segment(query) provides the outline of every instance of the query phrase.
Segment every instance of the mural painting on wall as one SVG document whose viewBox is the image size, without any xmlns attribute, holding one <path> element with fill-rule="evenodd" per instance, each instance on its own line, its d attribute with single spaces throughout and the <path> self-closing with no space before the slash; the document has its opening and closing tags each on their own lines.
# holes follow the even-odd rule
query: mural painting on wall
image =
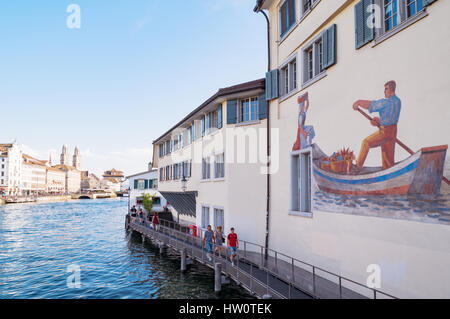
<svg viewBox="0 0 450 319">
<path fill-rule="evenodd" d="M 317 144 L 311 143 L 315 135 L 313 126 L 305 125 L 306 115 L 309 108 L 309 98 L 307 93 L 299 97 L 299 124 L 296 141 L 292 150 L 300 150 L 308 147 L 312 147 L 314 184 L 313 195 L 313 208 L 317 210 L 380 217 L 412 220 L 450 225 L 450 181 L 443 175 L 448 145 L 426 146 L 415 152 L 397 138 L 397 124 L 401 118 L 402 102 L 396 94 L 396 81 L 389 81 L 384 86 L 384 98 L 377 100 L 358 100 L 353 105 L 353 109 L 365 117 L 376 130 L 373 134 L 363 139 L 357 158 L 349 148 L 344 148 L 328 157 Z M 381 147 L 381 167 L 363 166 L 370 149 Z M 395 163 L 395 150 L 399 147 L 404 149 L 411 155 L 400 162 Z M 379 116 L 372 117 L 367 113 L 378 113 Z M 446 192 L 441 191 L 445 188 Z"/>
</svg>

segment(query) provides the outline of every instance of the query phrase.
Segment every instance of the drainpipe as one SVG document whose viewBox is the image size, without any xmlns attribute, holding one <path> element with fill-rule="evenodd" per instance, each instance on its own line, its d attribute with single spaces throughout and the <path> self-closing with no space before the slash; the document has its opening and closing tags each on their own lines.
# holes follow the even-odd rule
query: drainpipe
<svg viewBox="0 0 450 319">
<path fill-rule="evenodd" d="M 270 104 L 267 100 L 267 186 L 266 221 L 266 225 L 265 248 L 265 260 L 268 260 L 269 239 L 269 235 L 270 209 L 270 152 L 271 154 L 270 147 Z M 268 62 L 268 67 L 267 69 L 269 73 L 271 69 L 270 60 L 271 55 L 270 52 L 270 22 L 268 17 L 266 13 L 258 6 L 253 10 L 257 13 L 262 13 L 266 19 L 267 25 L 267 40 Z"/>
</svg>

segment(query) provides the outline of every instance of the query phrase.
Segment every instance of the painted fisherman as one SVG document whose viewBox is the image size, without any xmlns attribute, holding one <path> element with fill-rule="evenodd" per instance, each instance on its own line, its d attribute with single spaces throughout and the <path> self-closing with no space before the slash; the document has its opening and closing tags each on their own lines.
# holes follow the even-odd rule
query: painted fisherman
<svg viewBox="0 0 450 319">
<path fill-rule="evenodd" d="M 299 107 L 298 128 L 297 135 L 297 139 L 293 147 L 293 151 L 300 150 L 310 146 L 312 144 L 312 140 L 315 136 L 315 132 L 313 126 L 305 125 L 306 118 L 306 114 L 309 108 L 309 101 L 308 92 L 298 98 Z"/>
<path fill-rule="evenodd" d="M 358 100 L 353 105 L 353 110 L 358 110 L 358 106 L 367 110 L 371 113 L 378 112 L 380 116 L 372 119 L 371 124 L 379 128 L 378 132 L 374 133 L 363 140 L 358 158 L 356 164 L 358 168 L 362 168 L 368 154 L 370 148 L 381 147 L 382 157 L 382 166 L 384 170 L 395 165 L 395 148 L 397 133 L 397 122 L 398 124 L 401 108 L 401 100 L 395 95 L 396 87 L 396 81 L 388 81 L 385 85 L 384 93 L 386 98 L 372 101 L 366 100 Z"/>
</svg>

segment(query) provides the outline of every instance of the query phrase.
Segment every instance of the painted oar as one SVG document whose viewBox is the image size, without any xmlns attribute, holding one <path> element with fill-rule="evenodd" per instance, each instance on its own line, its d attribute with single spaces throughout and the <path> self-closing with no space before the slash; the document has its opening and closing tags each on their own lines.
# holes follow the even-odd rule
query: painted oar
<svg viewBox="0 0 450 319">
<path fill-rule="evenodd" d="M 396 137 L 396 143 L 399 145 L 409 153 L 412 155 L 415 154 L 413 151 L 398 139 Z M 374 120 L 373 119 L 373 118 L 363 111 L 358 107 L 358 109 L 357 110 L 365 117 L 370 121 Z M 449 185 L 450 185 L 450 181 L 444 176 L 442 176 L 443 181 Z M 379 127 L 382 125 L 378 124 L 377 127 Z"/>
</svg>

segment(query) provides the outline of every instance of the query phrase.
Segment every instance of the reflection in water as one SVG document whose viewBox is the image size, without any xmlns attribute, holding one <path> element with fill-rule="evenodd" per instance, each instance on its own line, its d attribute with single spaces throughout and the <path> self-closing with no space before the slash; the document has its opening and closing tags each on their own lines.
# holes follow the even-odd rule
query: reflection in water
<svg viewBox="0 0 450 319">
<path fill-rule="evenodd" d="M 126 199 L 115 199 L 111 200 L 77 201 L 58 203 L 12 205 L 0 207 L 0 298 L 175 298 L 216 298 L 214 291 L 214 272 L 207 267 L 194 263 L 184 275 L 179 272 L 179 257 L 169 251 L 162 258 L 155 247 L 147 243 L 143 245 L 140 238 L 128 238 L 124 228 L 124 217 L 127 207 Z M 67 278 L 73 273 L 67 273 L 67 267 L 75 264 L 81 268 L 80 276 L 81 288 L 67 288 Z M 225 287 L 219 298 L 250 298 L 243 289 L 233 285 Z"/>
</svg>

